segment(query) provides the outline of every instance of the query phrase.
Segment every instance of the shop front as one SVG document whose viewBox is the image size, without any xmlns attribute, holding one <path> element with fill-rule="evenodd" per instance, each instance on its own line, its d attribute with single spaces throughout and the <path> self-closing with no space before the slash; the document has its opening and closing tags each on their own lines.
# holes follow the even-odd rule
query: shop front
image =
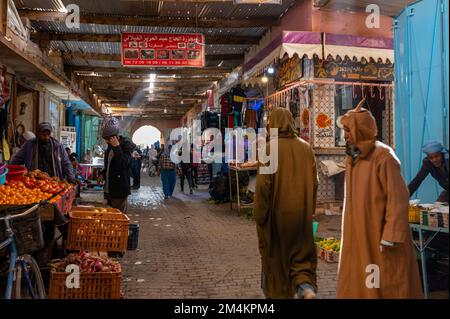
<svg viewBox="0 0 450 319">
<path fill-rule="evenodd" d="M 379 133 L 378 140 L 394 147 L 394 115 L 393 92 L 394 71 L 392 43 L 392 39 L 346 36 L 315 32 L 283 32 L 282 44 L 276 40 L 261 51 L 271 52 L 266 56 L 258 54 L 244 65 L 244 82 L 250 85 L 257 85 L 263 88 L 265 109 L 270 119 L 270 111 L 278 107 L 288 108 L 293 115 L 298 135 L 310 143 L 316 155 L 319 168 L 319 182 L 318 196 L 319 208 L 323 204 L 329 213 L 333 213 L 328 207 L 340 211 L 344 195 L 344 184 L 343 163 L 346 155 L 343 128 L 339 121 L 340 117 L 353 108 L 364 98 L 364 106 L 371 111 L 376 120 Z"/>
</svg>

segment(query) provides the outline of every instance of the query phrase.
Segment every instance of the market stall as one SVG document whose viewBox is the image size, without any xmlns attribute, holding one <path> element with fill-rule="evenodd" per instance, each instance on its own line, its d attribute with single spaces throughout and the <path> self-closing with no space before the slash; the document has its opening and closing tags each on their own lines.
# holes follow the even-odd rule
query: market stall
<svg viewBox="0 0 450 319">
<path fill-rule="evenodd" d="M 64 237 L 60 251 L 65 258 L 51 261 L 52 255 L 47 255 L 45 261 L 37 259 L 42 273 L 47 274 L 47 265 L 51 263 L 48 276 L 44 275 L 44 279 L 49 288 L 49 297 L 53 299 L 98 298 L 117 299 L 123 297 L 120 289 L 121 285 L 121 268 L 120 263 L 108 257 L 108 253 L 117 254 L 123 254 L 128 250 L 137 249 L 139 225 L 131 224 L 128 217 L 118 210 L 108 207 L 85 206 L 73 205 L 76 191 L 73 185 L 48 176 L 47 174 L 37 170 L 29 172 L 21 166 L 0 165 L 0 174 L 7 176 L 0 186 L 0 215 L 17 214 L 38 203 L 43 203 L 38 211 L 38 223 L 49 225 L 67 225 L 67 233 Z M 43 227 L 33 228 L 33 233 L 22 231 L 16 234 L 19 247 L 21 252 L 33 253 L 40 257 L 44 247 Z M 80 269 L 80 289 L 70 289 L 66 284 L 66 279 L 72 270 L 65 268 L 69 265 L 77 265 Z M 0 223 L 0 242 L 4 236 L 4 225 Z"/>
<path fill-rule="evenodd" d="M 449 206 L 438 203 L 432 204 L 418 204 L 417 199 L 410 202 L 409 215 L 410 226 L 413 237 L 413 243 L 419 255 L 421 269 L 423 289 L 425 298 L 428 299 L 430 295 L 429 272 L 429 265 L 433 260 L 437 262 L 440 260 L 441 264 L 446 264 L 447 278 L 448 279 L 448 256 L 449 212 Z M 430 256 L 430 248 L 434 241 L 438 239 L 440 234 L 447 234 L 447 241 L 440 241 L 446 244 L 446 249 L 443 249 L 443 254 L 437 254 L 437 257 Z M 441 274 L 445 277 L 445 273 Z M 448 280 L 444 281 L 448 283 Z"/>
<path fill-rule="evenodd" d="M 392 39 L 330 34 L 317 32 L 301 32 L 286 31 L 244 64 L 243 83 L 252 86 L 257 85 L 264 88 L 264 107 L 268 118 L 273 108 L 284 107 L 290 110 L 295 120 L 295 125 L 299 136 L 309 142 L 313 148 L 319 165 L 318 208 L 343 200 L 343 186 L 344 180 L 342 171 L 337 174 L 328 174 L 326 165 L 321 163 L 332 163 L 337 167 L 345 161 L 345 143 L 343 129 L 339 121 L 340 117 L 353 108 L 364 98 L 365 102 L 364 107 L 369 109 L 375 117 L 380 134 L 379 140 L 394 147 L 393 84 L 394 67 L 393 62 L 394 57 Z"/>
</svg>

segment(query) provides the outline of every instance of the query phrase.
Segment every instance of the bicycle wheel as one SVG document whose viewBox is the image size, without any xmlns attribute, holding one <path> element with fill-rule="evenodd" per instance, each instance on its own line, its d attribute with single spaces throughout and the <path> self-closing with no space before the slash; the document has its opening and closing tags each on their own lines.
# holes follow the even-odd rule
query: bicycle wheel
<svg viewBox="0 0 450 319">
<path fill-rule="evenodd" d="M 28 255 L 24 255 L 20 257 L 24 259 L 28 272 L 28 274 L 33 292 L 37 299 L 46 299 L 45 287 L 39 266 L 32 256 Z M 32 297 L 30 292 L 24 275 L 24 270 L 21 263 L 17 262 L 16 267 L 16 278 L 14 288 L 14 299 L 31 299 Z"/>
</svg>

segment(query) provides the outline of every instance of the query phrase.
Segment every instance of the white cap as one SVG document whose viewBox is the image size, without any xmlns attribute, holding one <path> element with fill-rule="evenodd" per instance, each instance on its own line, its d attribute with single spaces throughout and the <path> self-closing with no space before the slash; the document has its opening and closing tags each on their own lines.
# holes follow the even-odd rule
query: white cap
<svg viewBox="0 0 450 319">
<path fill-rule="evenodd" d="M 23 138 L 27 141 L 32 139 L 35 138 L 36 138 L 36 136 L 33 132 L 29 131 L 28 131 L 23 134 Z"/>
</svg>

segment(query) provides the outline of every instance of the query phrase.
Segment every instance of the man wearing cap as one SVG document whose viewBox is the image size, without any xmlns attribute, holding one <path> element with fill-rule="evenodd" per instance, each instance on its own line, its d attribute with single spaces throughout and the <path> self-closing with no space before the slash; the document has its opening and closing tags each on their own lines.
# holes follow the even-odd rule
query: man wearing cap
<svg viewBox="0 0 450 319">
<path fill-rule="evenodd" d="M 430 174 L 439 184 L 444 189 L 436 201 L 449 203 L 449 153 L 439 141 L 430 141 L 422 147 L 422 151 L 427 155 L 423 161 L 422 166 L 416 177 L 412 180 L 408 186 L 411 197 L 415 193 L 425 178 Z"/>
<path fill-rule="evenodd" d="M 70 182 L 76 182 L 71 162 L 64 148 L 56 139 L 51 136 L 53 130 L 51 124 L 47 122 L 39 123 L 37 134 L 37 138 L 32 138 L 25 143 L 16 155 L 12 159 L 11 164 L 18 165 L 24 165 L 29 170 L 33 170 L 38 169 L 49 174 L 51 177 L 56 176 L 62 179 L 66 179 Z"/>
<path fill-rule="evenodd" d="M 132 152 L 136 149 L 136 145 L 129 139 L 125 137 L 119 136 L 119 124 L 117 119 L 111 118 L 106 124 L 101 135 L 108 145 L 104 159 L 104 168 L 101 173 L 101 179 L 104 179 L 105 183 L 104 188 L 105 198 L 110 206 L 126 213 L 128 206 L 127 198 L 131 193 L 130 176 L 131 170 Z"/>
<path fill-rule="evenodd" d="M 338 270 L 337 291 L 337 298 L 356 299 L 410 299 L 423 298 L 417 261 L 408 221 L 409 192 L 401 175 L 400 162 L 391 148 L 376 139 L 378 132 L 375 119 L 370 112 L 362 107 L 364 100 L 355 109 L 348 112 L 341 121 L 344 127 L 347 150 L 345 185 L 345 205 L 343 214 L 341 248 Z"/>
</svg>

